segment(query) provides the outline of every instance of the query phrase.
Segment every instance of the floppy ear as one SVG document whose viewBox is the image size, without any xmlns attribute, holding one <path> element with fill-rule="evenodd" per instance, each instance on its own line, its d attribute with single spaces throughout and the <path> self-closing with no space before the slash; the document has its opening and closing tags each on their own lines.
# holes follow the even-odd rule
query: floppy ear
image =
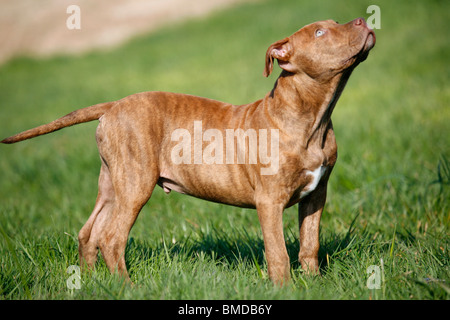
<svg viewBox="0 0 450 320">
<path fill-rule="evenodd" d="M 289 37 L 278 41 L 270 45 L 266 53 L 265 69 L 263 74 L 266 78 L 270 75 L 273 69 L 273 62 L 274 58 L 278 59 L 279 66 L 285 70 L 290 71 L 289 59 L 291 55 L 291 46 L 289 42 Z"/>
</svg>

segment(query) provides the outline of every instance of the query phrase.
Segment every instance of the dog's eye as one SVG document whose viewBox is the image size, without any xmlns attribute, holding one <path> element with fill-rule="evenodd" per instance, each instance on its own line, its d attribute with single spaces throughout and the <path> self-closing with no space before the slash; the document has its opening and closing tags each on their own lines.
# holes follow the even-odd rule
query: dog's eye
<svg viewBox="0 0 450 320">
<path fill-rule="evenodd" d="M 325 34 L 325 31 L 321 29 L 319 29 L 315 31 L 315 36 L 318 37 L 319 37 Z"/>
</svg>

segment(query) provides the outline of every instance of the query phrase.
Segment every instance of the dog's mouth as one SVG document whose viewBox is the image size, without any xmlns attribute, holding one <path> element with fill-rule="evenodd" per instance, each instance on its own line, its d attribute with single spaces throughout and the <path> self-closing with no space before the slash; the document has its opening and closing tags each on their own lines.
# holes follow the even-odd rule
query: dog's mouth
<svg viewBox="0 0 450 320">
<path fill-rule="evenodd" d="M 374 31 L 371 29 L 369 29 L 369 31 L 367 35 L 365 43 L 363 47 L 363 50 L 368 52 L 369 51 L 373 48 L 376 42 L 376 37 Z"/>
<path fill-rule="evenodd" d="M 365 41 L 358 52 L 347 59 L 343 61 L 343 65 L 349 67 L 353 65 L 355 65 L 355 66 L 360 63 L 367 59 L 370 50 L 374 47 L 376 42 L 376 38 L 375 34 L 373 30 L 369 28 L 367 28 L 368 30 Z"/>
<path fill-rule="evenodd" d="M 356 60 L 358 63 L 362 62 L 367 59 L 369 52 L 375 45 L 376 39 L 374 31 L 371 29 L 367 29 L 369 30 L 364 43 L 360 51 L 356 56 Z"/>
</svg>

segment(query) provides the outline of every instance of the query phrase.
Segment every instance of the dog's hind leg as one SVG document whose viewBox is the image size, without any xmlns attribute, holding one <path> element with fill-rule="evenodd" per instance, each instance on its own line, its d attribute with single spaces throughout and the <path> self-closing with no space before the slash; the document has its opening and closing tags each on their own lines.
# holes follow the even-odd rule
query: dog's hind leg
<svg viewBox="0 0 450 320">
<path fill-rule="evenodd" d="M 129 233 L 137 218 L 142 208 L 149 199 L 159 178 L 159 149 L 160 141 L 154 138 L 150 140 L 142 125 L 142 115 L 135 112 L 136 107 L 125 104 L 119 105 L 101 118 L 96 134 L 98 148 L 102 161 L 102 172 L 101 183 L 107 195 L 103 200 L 107 200 L 106 207 L 101 199 L 97 204 L 99 212 L 95 218 L 96 210 L 93 214 L 92 222 L 88 221 L 86 228 L 88 231 L 90 223 L 93 223 L 90 235 L 93 245 L 85 247 L 89 257 L 93 248 L 99 248 L 105 262 L 111 273 L 117 272 L 129 280 L 125 260 L 125 250 Z"/>
<path fill-rule="evenodd" d="M 80 266 L 83 268 L 93 268 L 94 265 L 97 259 L 98 247 L 98 238 L 104 225 L 107 220 L 114 202 L 114 191 L 108 168 L 102 160 L 102 164 L 99 177 L 99 187 L 96 203 L 93 212 L 85 224 L 80 231 L 78 236 L 79 244 L 79 250 Z"/>
<path fill-rule="evenodd" d="M 99 247 L 107 266 L 111 273 L 117 272 L 128 279 L 128 275 L 125 260 L 125 249 L 129 233 L 142 208 L 150 197 L 157 182 L 158 178 L 156 171 L 141 167 L 132 169 L 134 172 L 127 172 L 127 168 L 120 167 L 120 170 L 116 170 L 112 177 L 115 190 L 115 199 L 107 220 L 103 223 L 101 233 L 98 240 Z"/>
</svg>

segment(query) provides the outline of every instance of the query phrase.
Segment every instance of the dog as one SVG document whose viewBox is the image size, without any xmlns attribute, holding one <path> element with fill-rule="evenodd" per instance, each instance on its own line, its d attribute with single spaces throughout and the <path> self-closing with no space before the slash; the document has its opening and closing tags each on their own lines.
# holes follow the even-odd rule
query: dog
<svg viewBox="0 0 450 320">
<path fill-rule="evenodd" d="M 157 183 L 167 192 L 174 191 L 215 202 L 256 209 L 262 230 L 269 277 L 276 284 L 286 284 L 290 278 L 290 263 L 284 240 L 282 218 L 284 209 L 298 203 L 300 251 L 298 257 L 303 269 L 312 274 L 319 274 L 318 252 L 319 248 L 319 223 L 326 200 L 327 184 L 337 158 L 337 147 L 331 119 L 332 112 L 354 68 L 366 59 L 376 40 L 374 32 L 367 25 L 362 17 L 341 25 L 333 20 L 320 21 L 307 25 L 291 35 L 270 45 L 266 52 L 264 74 L 267 78 L 272 73 L 275 58 L 282 70 L 272 90 L 261 99 L 252 103 L 238 106 L 192 95 L 163 92 L 146 92 L 134 94 L 117 101 L 102 103 L 74 111 L 52 122 L 2 140 L 1 143 L 11 144 L 84 122 L 99 120 L 96 136 L 101 162 L 97 200 L 93 212 L 79 233 L 79 255 L 82 268 L 92 268 L 100 251 L 110 271 L 119 273 L 129 280 L 124 254 L 129 233 L 140 211 L 150 198 Z"/>
</svg>

